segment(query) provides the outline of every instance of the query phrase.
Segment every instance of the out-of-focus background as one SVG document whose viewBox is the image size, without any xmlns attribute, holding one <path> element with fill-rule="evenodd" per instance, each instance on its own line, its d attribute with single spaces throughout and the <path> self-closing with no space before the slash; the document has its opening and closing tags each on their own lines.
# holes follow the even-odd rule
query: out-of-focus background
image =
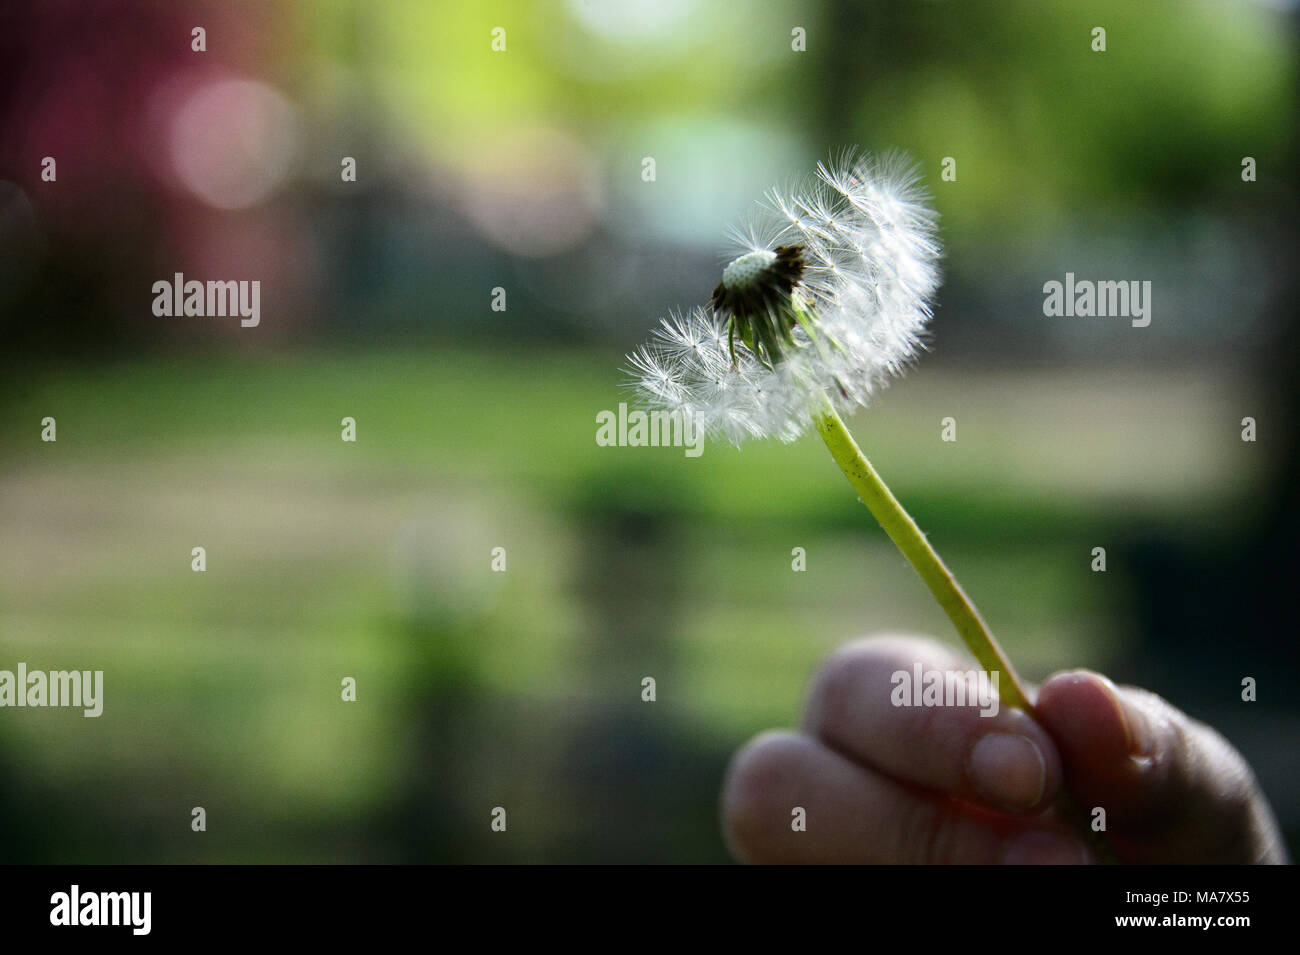
<svg viewBox="0 0 1300 955">
<path fill-rule="evenodd" d="M 1149 687 L 1222 730 L 1251 760 L 1295 847 L 1300 825 L 1295 587 L 1297 559 L 1296 5 L 1245 0 L 920 2 L 633 0 L 183 3 L 19 0 L 0 13 L 0 669 L 103 669 L 105 712 L 0 709 L 0 858 L 7 862 L 723 861 L 715 801 L 728 755 L 754 731 L 793 723 L 815 662 L 839 641 L 880 628 L 950 634 L 946 621 L 812 436 L 792 446 L 617 448 L 596 445 L 596 414 L 627 400 L 622 358 L 669 309 L 701 303 L 718 279 L 723 233 L 761 193 L 846 145 L 909 151 L 933 192 L 948 253 L 929 355 L 850 426 L 957 573 L 1028 678 L 1082 665 Z M 1042 285 L 1066 275 L 1153 283 L 1152 321 L 1044 317 Z M 154 316 L 152 285 L 180 271 L 188 278 L 261 281 L 261 322 Z M 508 833 L 490 831 L 494 806 L 508 809 Z M 1242 678 L 1258 679 L 1258 702 L 1241 702 Z M 193 806 L 207 809 L 208 831 L 191 832 Z M 943 417 L 956 418 L 958 441 L 939 440 Z M 191 571 L 192 547 L 206 547 L 207 572 Z M 57 419 L 57 442 L 40 440 L 44 417 Z M 342 418 L 356 419 L 356 443 L 340 440 Z M 356 679 L 357 702 L 341 701 L 343 678 Z"/>
</svg>

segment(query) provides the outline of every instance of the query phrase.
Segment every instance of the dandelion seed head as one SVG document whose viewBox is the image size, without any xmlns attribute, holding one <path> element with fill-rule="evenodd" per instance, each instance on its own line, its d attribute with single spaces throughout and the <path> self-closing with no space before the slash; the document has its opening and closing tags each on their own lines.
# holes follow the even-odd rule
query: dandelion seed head
<svg viewBox="0 0 1300 955">
<path fill-rule="evenodd" d="M 679 411 L 707 434 L 739 444 L 754 437 L 795 441 L 809 427 L 824 395 L 844 414 L 867 405 L 892 377 L 901 373 L 922 347 L 931 312 L 930 299 L 939 284 L 940 245 L 935 233 L 937 215 L 930 209 L 913 168 L 897 154 L 879 158 L 852 150 L 818 167 L 816 176 L 787 190 L 770 189 L 749 219 L 729 231 L 730 255 L 708 305 L 665 319 L 647 344 L 629 357 L 631 381 L 645 400 L 658 410 Z"/>
</svg>

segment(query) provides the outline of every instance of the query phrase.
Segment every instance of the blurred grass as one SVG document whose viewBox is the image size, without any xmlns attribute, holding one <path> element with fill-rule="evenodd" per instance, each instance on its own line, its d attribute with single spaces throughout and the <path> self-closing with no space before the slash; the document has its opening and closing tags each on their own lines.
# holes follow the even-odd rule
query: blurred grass
<svg viewBox="0 0 1300 955">
<path fill-rule="evenodd" d="M 503 790 L 537 820 L 519 837 L 537 857 L 576 836 L 553 808 L 561 790 L 574 800 L 591 786 L 560 782 L 557 766 L 601 711 L 616 706 L 609 728 L 632 721 L 673 765 L 673 740 L 701 739 L 691 792 L 716 790 L 722 757 L 747 735 L 769 725 L 793 724 L 809 674 L 822 654 L 845 638 L 883 628 L 947 634 L 946 620 L 813 441 L 732 449 L 710 444 L 698 460 L 677 449 L 600 448 L 594 443 L 596 411 L 618 406 L 616 355 L 561 353 L 317 354 L 136 362 L 8 375 L 0 435 L 0 665 L 105 670 L 105 716 L 89 721 L 70 711 L 8 710 L 0 723 L 0 762 L 21 767 L 28 799 L 69 786 L 120 795 L 115 825 L 143 817 L 154 821 L 146 840 L 126 849 L 130 858 L 245 861 L 355 857 L 346 824 L 399 804 L 413 777 L 441 777 L 445 768 L 429 764 L 416 719 L 444 694 L 476 693 L 475 710 L 454 711 L 430 730 L 440 740 L 462 729 L 444 722 L 482 711 L 507 726 L 475 737 L 476 758 L 441 781 L 464 798 L 484 801 L 483 818 Z M 1261 473 L 1235 422 L 1253 407 L 1248 389 L 1231 376 L 1150 371 L 957 373 L 940 365 L 916 371 L 851 424 L 875 462 L 968 588 L 1028 678 L 1068 664 L 1104 667 L 1129 639 L 1129 583 L 1122 565 L 1089 572 L 1090 548 L 1110 544 L 1128 519 L 1186 521 L 1195 512 L 1207 533 L 1248 502 Z M 693 808 L 674 830 L 696 840 L 709 825 L 711 802 Z M 189 805 L 209 807 L 211 839 L 188 837 Z M 638 711 L 641 677 L 658 679 L 658 704 Z M 57 859 L 83 860 L 75 839 L 40 850 Z M 338 684 L 347 675 L 359 681 L 357 704 L 342 704 Z M 58 419 L 58 443 L 39 442 L 41 417 Z M 190 572 L 190 547 L 207 547 L 208 572 Z M 959 421 L 955 445 L 939 441 L 940 417 Z M 358 443 L 339 440 L 339 419 L 357 418 Z M 509 571 L 490 572 L 491 550 L 506 547 Z M 808 572 L 793 574 L 790 549 L 807 550 Z"/>
</svg>

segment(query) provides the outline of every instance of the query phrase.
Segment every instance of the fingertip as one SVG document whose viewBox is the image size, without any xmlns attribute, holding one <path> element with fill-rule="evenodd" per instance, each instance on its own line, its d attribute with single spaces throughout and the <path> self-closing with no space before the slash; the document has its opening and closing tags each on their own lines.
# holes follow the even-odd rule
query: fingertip
<svg viewBox="0 0 1300 955">
<path fill-rule="evenodd" d="M 767 731 L 753 738 L 735 754 L 728 767 L 723 782 L 721 801 L 722 828 L 726 845 L 734 857 L 743 862 L 756 862 L 758 847 L 771 828 L 770 807 L 772 795 L 783 790 L 785 779 L 789 773 L 794 751 L 800 747 L 801 739 L 797 734 L 781 731 Z"/>
<path fill-rule="evenodd" d="M 1152 812 L 1170 775 L 1170 765 L 1176 756 L 1175 739 L 1161 726 L 1158 735 L 1142 699 L 1131 690 L 1122 690 L 1103 675 L 1082 669 L 1054 675 L 1041 686 L 1036 712 L 1044 728 L 1056 739 L 1063 761 L 1067 788 L 1088 807 L 1106 809 L 1112 823 L 1133 823 Z"/>
<path fill-rule="evenodd" d="M 1123 701 L 1115 684 L 1103 675 L 1087 670 L 1074 670 L 1053 675 L 1040 687 L 1036 708 L 1040 719 L 1073 759 L 1085 758 L 1089 762 L 1112 762 L 1131 756 L 1140 756 L 1150 752 L 1151 744 L 1150 731 L 1141 715 Z"/>
</svg>

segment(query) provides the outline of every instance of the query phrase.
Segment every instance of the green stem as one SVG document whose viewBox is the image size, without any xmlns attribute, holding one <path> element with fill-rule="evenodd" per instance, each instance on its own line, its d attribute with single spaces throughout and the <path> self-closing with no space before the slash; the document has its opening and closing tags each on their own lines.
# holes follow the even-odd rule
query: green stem
<svg viewBox="0 0 1300 955">
<path fill-rule="evenodd" d="M 816 426 L 834 459 L 878 522 L 920 576 L 951 621 L 967 646 L 986 672 L 999 674 L 998 692 L 1002 702 L 1036 717 L 1032 704 L 1013 667 L 976 608 L 915 522 L 891 492 L 862 452 L 828 398 L 822 395 L 822 406 L 816 414 Z M 1056 802 L 1056 810 L 1084 834 L 1100 861 L 1113 862 L 1115 858 L 1103 835 L 1093 830 L 1088 816 L 1062 786 Z"/>
<path fill-rule="evenodd" d="M 1029 712 L 1031 704 L 1013 668 L 974 605 L 914 521 L 891 492 L 862 452 L 829 401 L 823 396 L 825 403 L 817 418 L 817 427 L 836 462 L 859 494 L 860 498 L 920 576 L 945 612 L 972 653 L 987 672 L 999 672 L 999 694 L 1002 701 L 1011 706 Z"/>
</svg>

